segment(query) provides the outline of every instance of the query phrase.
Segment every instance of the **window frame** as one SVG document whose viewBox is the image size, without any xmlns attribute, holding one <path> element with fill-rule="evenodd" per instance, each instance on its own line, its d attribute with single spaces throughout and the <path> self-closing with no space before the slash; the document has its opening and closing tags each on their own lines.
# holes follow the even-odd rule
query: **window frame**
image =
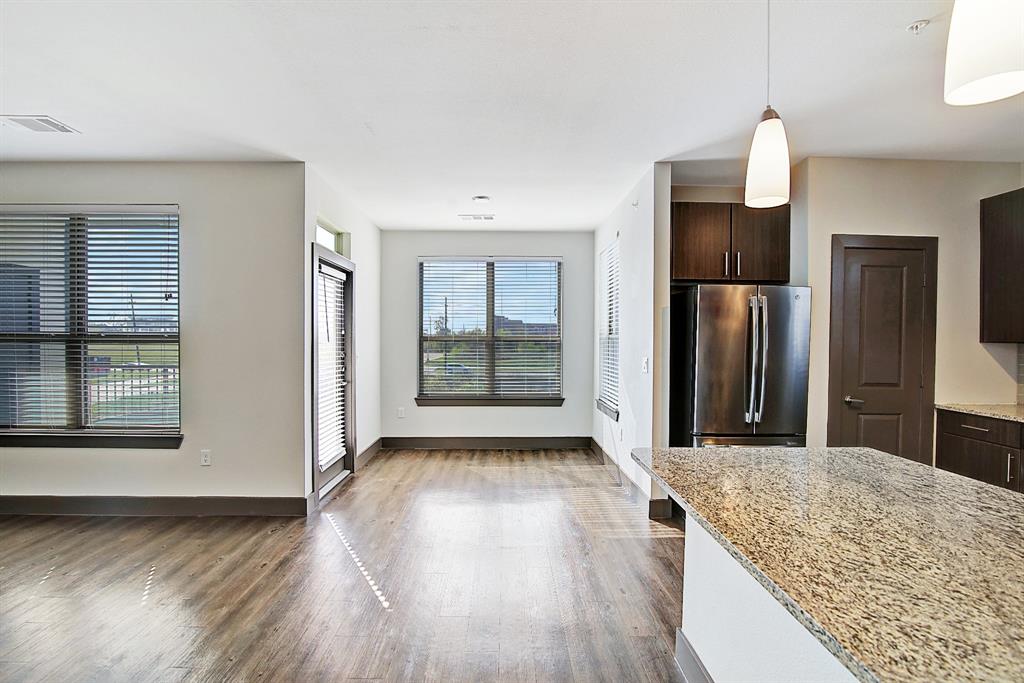
<svg viewBox="0 0 1024 683">
<path fill-rule="evenodd" d="M 417 304 L 418 308 L 417 355 L 417 392 L 414 400 L 417 406 L 504 406 L 557 407 L 564 404 L 563 306 L 564 262 L 562 257 L 469 256 L 433 257 L 419 257 L 417 261 Z M 441 337 L 423 335 L 423 264 L 429 262 L 453 262 L 486 263 L 486 335 L 472 337 L 473 341 L 483 343 L 489 354 L 489 374 L 488 383 L 493 390 L 495 381 L 497 347 L 499 342 L 551 342 L 553 337 L 536 335 L 508 336 L 497 336 L 494 331 L 495 307 L 495 262 L 557 262 L 557 300 L 556 304 L 558 329 L 559 395 L 509 396 L 494 394 L 472 395 L 455 395 L 423 394 L 423 347 L 425 341 L 457 342 L 466 338 L 460 335 Z"/>
<path fill-rule="evenodd" d="M 601 304 L 602 319 L 599 326 L 597 355 L 598 381 L 598 395 L 595 401 L 595 408 L 617 423 L 620 415 L 618 407 L 609 404 L 603 400 L 604 364 L 604 354 L 602 348 L 602 341 L 615 336 L 617 349 L 615 357 L 616 367 L 616 396 L 621 400 L 621 349 L 620 345 L 621 335 L 621 255 L 619 238 L 618 234 L 599 254 L 600 282 L 602 295 Z M 614 248 L 618 273 L 614 302 L 611 296 L 609 258 Z M 612 307 L 618 309 L 614 313 L 616 330 L 614 336 L 611 329 L 613 314 Z"/>
<path fill-rule="evenodd" d="M 127 429 L 120 427 L 84 426 L 81 419 L 88 407 L 82 400 L 86 378 L 87 366 L 79 361 L 82 370 L 64 395 L 67 412 L 76 416 L 76 422 L 65 429 L 13 429 L 0 427 L 0 447 L 85 448 L 179 449 L 184 437 L 181 428 L 181 362 L 180 213 L 178 205 L 122 205 L 0 204 L 0 214 L 55 214 L 68 216 L 69 242 L 74 246 L 65 259 L 66 279 L 75 295 L 67 297 L 67 307 L 85 312 L 71 317 L 72 322 L 66 334 L 55 336 L 47 333 L 45 341 L 63 340 L 66 348 L 65 355 L 85 353 L 89 344 L 97 341 L 147 344 L 159 341 L 176 343 L 178 350 L 178 423 L 176 428 L 138 427 Z M 87 269 L 82 262 L 87 256 L 82 246 L 88 242 L 88 217 L 103 215 L 128 215 L 147 214 L 176 216 L 178 248 L 175 281 L 177 295 L 177 333 L 140 335 L 129 332 L 114 334 L 89 332 L 87 314 L 89 294 Z M 26 334 L 14 332 L 10 336 L 24 338 Z"/>
</svg>

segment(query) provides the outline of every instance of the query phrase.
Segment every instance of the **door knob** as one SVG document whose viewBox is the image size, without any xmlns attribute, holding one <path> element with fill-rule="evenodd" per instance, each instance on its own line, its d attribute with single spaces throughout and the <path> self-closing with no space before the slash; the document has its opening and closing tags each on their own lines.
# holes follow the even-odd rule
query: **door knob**
<svg viewBox="0 0 1024 683">
<path fill-rule="evenodd" d="M 863 405 L 864 401 L 860 399 L 855 398 L 850 395 L 846 395 L 843 399 L 844 403 L 853 407 L 858 407 Z"/>
</svg>

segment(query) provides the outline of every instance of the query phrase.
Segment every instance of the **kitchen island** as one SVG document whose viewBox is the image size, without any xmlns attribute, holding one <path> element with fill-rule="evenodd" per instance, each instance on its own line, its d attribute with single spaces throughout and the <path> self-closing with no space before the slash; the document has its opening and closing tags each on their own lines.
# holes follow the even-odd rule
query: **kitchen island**
<svg viewBox="0 0 1024 683">
<path fill-rule="evenodd" d="M 858 680 L 865 681 L 1024 680 L 1024 496 L 867 448 L 674 448 L 633 450 L 633 457 L 687 513 L 682 624 L 677 634 L 676 658 L 689 679 L 736 680 Z"/>
</svg>

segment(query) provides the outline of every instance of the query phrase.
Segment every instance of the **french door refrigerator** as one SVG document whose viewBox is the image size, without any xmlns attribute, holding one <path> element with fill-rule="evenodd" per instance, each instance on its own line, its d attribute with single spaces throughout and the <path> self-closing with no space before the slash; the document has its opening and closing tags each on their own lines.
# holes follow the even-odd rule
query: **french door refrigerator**
<svg viewBox="0 0 1024 683">
<path fill-rule="evenodd" d="M 727 284 L 687 285 L 671 294 L 670 383 L 669 409 L 671 446 L 749 446 L 766 445 L 805 446 L 806 426 L 811 291 L 809 287 Z"/>
</svg>

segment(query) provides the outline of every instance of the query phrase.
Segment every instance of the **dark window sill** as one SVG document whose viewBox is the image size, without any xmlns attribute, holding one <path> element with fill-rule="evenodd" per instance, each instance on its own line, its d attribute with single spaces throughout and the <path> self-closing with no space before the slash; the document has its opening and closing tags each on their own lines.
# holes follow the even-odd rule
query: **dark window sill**
<svg viewBox="0 0 1024 683">
<path fill-rule="evenodd" d="M 563 405 L 565 397 L 543 398 L 513 398 L 491 397 L 415 397 L 415 403 L 420 406 L 510 406 L 555 407 Z"/>
<path fill-rule="evenodd" d="M 0 447 L 80 448 L 121 448 L 144 449 L 178 449 L 183 439 L 183 434 L 119 434 L 85 433 L 0 432 Z"/>
<path fill-rule="evenodd" d="M 599 399 L 595 401 L 596 408 L 614 421 L 618 422 L 619 416 L 619 410 L 612 408 Z"/>
</svg>

